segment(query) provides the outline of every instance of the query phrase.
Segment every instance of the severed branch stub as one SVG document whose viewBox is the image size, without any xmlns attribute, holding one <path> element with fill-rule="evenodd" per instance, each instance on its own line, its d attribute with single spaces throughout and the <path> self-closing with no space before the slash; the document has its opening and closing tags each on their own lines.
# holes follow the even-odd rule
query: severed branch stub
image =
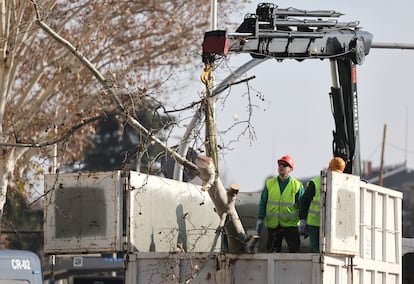
<svg viewBox="0 0 414 284">
<path fill-rule="evenodd" d="M 203 185 L 201 189 L 203 191 L 208 191 L 213 185 L 216 180 L 216 174 L 215 167 L 213 162 L 209 157 L 203 156 L 198 156 L 195 162 L 198 167 L 199 167 L 200 177 L 203 182 Z"/>
<path fill-rule="evenodd" d="M 198 156 L 195 162 L 198 168 L 203 184 L 201 190 L 208 192 L 215 206 L 215 210 L 220 218 L 220 224 L 218 231 L 224 228 L 225 233 L 228 243 L 228 251 L 234 253 L 247 252 L 247 242 L 251 239 L 246 234 L 235 207 L 235 204 L 240 187 L 234 183 L 227 188 L 224 187 L 220 178 L 216 173 L 214 163 L 212 158 L 205 156 Z"/>
</svg>

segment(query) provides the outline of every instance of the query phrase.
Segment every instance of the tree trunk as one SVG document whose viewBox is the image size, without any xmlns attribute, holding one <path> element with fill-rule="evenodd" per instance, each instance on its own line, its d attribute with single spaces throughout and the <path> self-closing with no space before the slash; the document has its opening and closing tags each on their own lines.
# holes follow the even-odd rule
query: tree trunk
<svg viewBox="0 0 414 284">
<path fill-rule="evenodd" d="M 224 228 L 225 232 L 225 237 L 227 238 L 228 248 L 228 252 L 235 253 L 247 252 L 247 245 L 248 237 L 247 237 L 242 224 L 235 207 L 235 202 L 239 189 L 237 186 L 232 186 L 228 189 L 225 188 L 222 183 L 220 178 L 215 176 L 215 169 L 213 161 L 209 158 L 204 156 L 199 156 L 196 161 L 196 165 L 199 167 L 200 173 L 200 177 L 204 184 L 201 190 L 207 190 L 215 206 L 216 212 L 220 218 L 220 228 Z"/>
<path fill-rule="evenodd" d="M 1 233 L 1 224 L 3 213 L 3 209 L 6 202 L 7 191 L 8 183 L 8 176 L 12 174 L 12 171 L 14 167 L 14 163 L 11 162 L 13 157 L 7 150 L 2 150 L 2 152 L 0 155 L 0 235 Z"/>
</svg>

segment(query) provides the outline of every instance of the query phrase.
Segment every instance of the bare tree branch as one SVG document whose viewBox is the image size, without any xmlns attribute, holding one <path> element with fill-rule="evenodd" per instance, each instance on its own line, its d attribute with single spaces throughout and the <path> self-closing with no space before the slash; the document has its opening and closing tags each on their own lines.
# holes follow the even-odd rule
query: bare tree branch
<svg viewBox="0 0 414 284">
<path fill-rule="evenodd" d="M 54 39 L 64 46 L 90 71 L 103 87 L 103 92 L 109 95 L 112 100 L 119 109 L 120 110 L 120 114 L 127 122 L 131 127 L 143 134 L 149 139 L 164 148 L 166 152 L 174 158 L 179 163 L 193 171 L 200 172 L 197 166 L 180 155 L 176 152 L 167 147 L 167 145 L 151 133 L 127 112 L 118 96 L 114 93 L 112 83 L 105 78 L 95 67 L 92 63 L 69 42 L 58 34 L 45 23 L 42 21 L 37 4 L 35 0 L 31 0 L 35 9 L 38 25 L 48 34 Z"/>
</svg>

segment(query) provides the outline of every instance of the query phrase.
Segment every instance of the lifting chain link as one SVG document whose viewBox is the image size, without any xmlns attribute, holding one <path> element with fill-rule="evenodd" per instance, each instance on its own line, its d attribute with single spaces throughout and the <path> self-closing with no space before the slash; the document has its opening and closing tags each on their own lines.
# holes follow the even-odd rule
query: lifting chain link
<svg viewBox="0 0 414 284">
<path fill-rule="evenodd" d="M 204 66 L 203 72 L 200 76 L 201 81 L 202 81 L 206 86 L 211 79 L 212 79 L 211 68 L 209 64 L 205 64 L 205 68 Z"/>
</svg>

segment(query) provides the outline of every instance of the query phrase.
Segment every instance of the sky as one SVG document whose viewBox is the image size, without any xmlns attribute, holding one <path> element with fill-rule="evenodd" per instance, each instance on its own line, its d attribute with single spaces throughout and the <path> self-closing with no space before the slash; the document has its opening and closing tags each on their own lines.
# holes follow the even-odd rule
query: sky
<svg viewBox="0 0 414 284">
<path fill-rule="evenodd" d="M 250 192 L 262 190 L 266 178 L 277 173 L 277 159 L 284 155 L 291 155 L 295 162 L 295 167 L 292 176 L 300 179 L 316 175 L 327 166 L 332 156 L 332 133 L 334 126 L 329 97 L 331 81 L 329 60 L 311 60 L 299 62 L 292 60 L 281 61 L 269 60 L 250 70 L 242 78 L 255 76 L 255 79 L 249 81 L 250 93 L 250 101 L 254 106 L 250 117 L 256 138 L 252 140 L 247 136 L 241 137 L 237 143 L 231 144 L 232 150 L 223 151 L 220 161 L 220 168 L 223 182 L 226 186 L 234 183 L 239 185 L 242 191 Z M 370 161 L 375 168 L 380 166 L 383 139 L 385 126 L 384 164 L 388 166 L 406 162 L 409 168 L 414 168 L 414 97 L 412 89 L 413 82 L 414 50 L 371 49 L 363 64 L 357 66 L 359 123 L 360 129 L 361 162 Z M 280 8 L 292 7 L 309 10 L 335 10 L 344 14 L 338 21 L 359 21 L 362 29 L 374 35 L 373 42 L 406 43 L 414 44 L 414 21 L 411 20 L 414 9 L 414 2 L 406 0 L 389 1 L 383 0 L 375 1 L 324 1 L 320 0 L 310 1 L 282 0 L 274 3 Z M 217 128 L 222 131 L 231 126 L 237 117 L 239 122 L 248 119 L 248 98 L 246 84 L 240 84 L 221 94 L 216 106 Z M 217 83 L 229 74 L 229 69 L 234 70 L 251 59 L 248 54 L 230 54 L 225 70 L 217 70 L 216 77 Z M 237 128 L 219 138 L 223 145 L 236 138 L 244 128 Z M 260 1 L 253 1 L 246 8 L 243 14 L 255 12 L 257 5 Z M 219 23 L 218 28 L 225 28 Z"/>
</svg>

